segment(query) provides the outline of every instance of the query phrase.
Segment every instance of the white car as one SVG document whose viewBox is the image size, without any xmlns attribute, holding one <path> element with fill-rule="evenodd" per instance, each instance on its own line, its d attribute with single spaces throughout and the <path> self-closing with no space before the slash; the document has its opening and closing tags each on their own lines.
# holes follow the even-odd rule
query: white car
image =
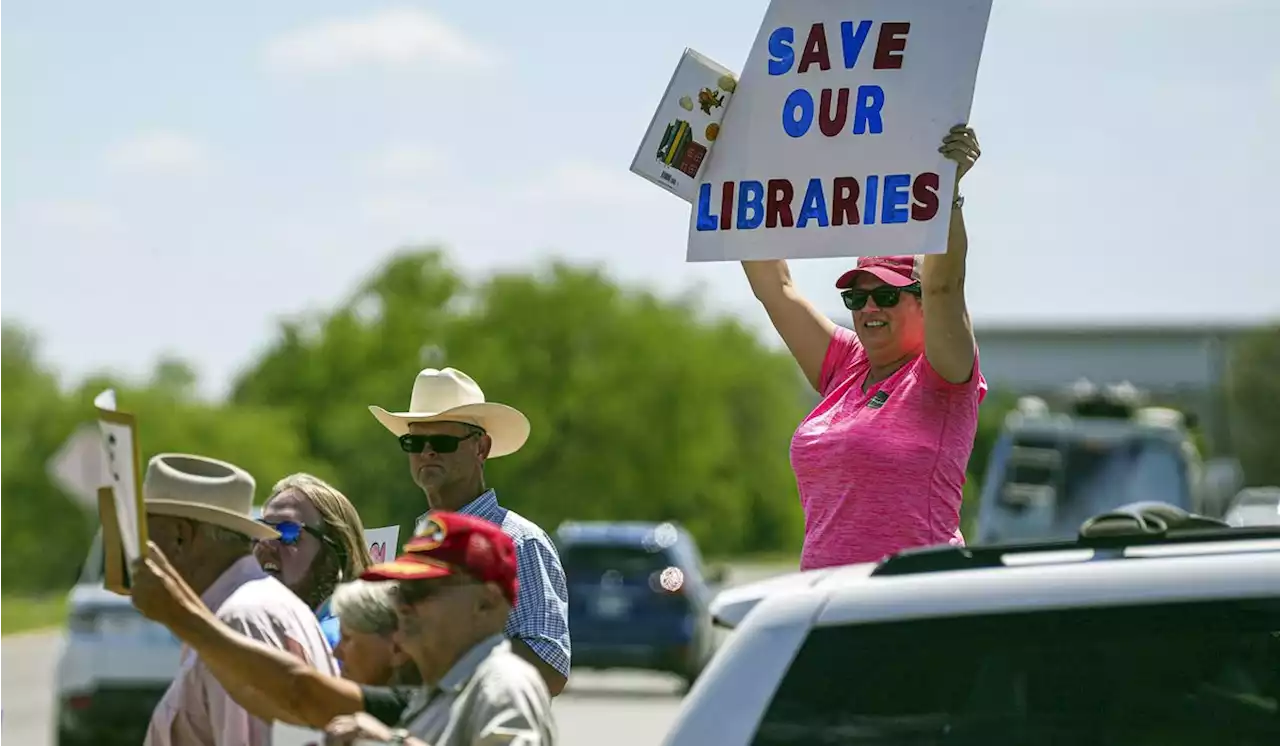
<svg viewBox="0 0 1280 746">
<path fill-rule="evenodd" d="M 1077 540 L 1033 545 L 916 550 L 882 562 L 792 574 L 723 592 L 712 606 L 718 623 L 737 629 L 692 689 L 664 743 L 673 746 L 780 746 L 784 744 L 954 744 L 1209 745 L 1280 744 L 1280 529 L 1211 527 L 1178 528 L 1169 506 L 1132 508 L 1086 524 Z"/>
<path fill-rule="evenodd" d="M 180 644 L 167 629 L 142 617 L 126 598 L 103 589 L 103 554 L 100 531 L 84 564 L 78 582 L 69 594 L 67 628 L 56 670 L 54 712 L 58 746 L 112 746 L 116 744 L 134 746 L 142 742 L 153 710 L 179 668 Z"/>
<path fill-rule="evenodd" d="M 1246 488 L 1239 492 L 1233 499 L 1224 516 L 1224 521 L 1233 526 L 1280 526 L 1280 486 Z"/>
</svg>

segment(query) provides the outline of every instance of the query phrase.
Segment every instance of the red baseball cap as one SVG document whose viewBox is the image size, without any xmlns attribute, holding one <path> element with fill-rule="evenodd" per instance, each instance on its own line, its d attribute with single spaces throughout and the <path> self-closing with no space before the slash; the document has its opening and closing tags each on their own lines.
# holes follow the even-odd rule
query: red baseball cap
<svg viewBox="0 0 1280 746">
<path fill-rule="evenodd" d="M 447 511 L 431 511 L 422 527 L 404 547 L 404 553 L 393 561 L 375 565 L 360 575 L 363 580 L 417 580 L 447 577 L 461 573 L 483 583 L 494 583 L 499 587 L 514 608 L 518 590 L 516 553 L 513 541 L 496 524 L 480 518 Z"/>
<path fill-rule="evenodd" d="M 853 287 L 858 272 L 867 272 L 893 287 L 905 287 L 920 281 L 920 271 L 923 257 L 919 255 L 909 255 L 905 256 L 860 257 L 855 267 L 841 275 L 836 282 L 836 288 L 843 290 Z"/>
</svg>

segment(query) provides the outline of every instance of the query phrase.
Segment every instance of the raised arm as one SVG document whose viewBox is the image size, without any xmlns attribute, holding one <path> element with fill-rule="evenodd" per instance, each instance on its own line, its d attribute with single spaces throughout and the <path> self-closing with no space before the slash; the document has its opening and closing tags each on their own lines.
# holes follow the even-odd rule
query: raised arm
<svg viewBox="0 0 1280 746">
<path fill-rule="evenodd" d="M 201 661 L 236 702 L 259 718 L 269 721 L 279 720 L 295 725 L 322 728 L 336 716 L 358 712 L 365 708 L 361 688 L 352 681 L 325 674 L 292 655 L 237 632 L 213 617 L 209 617 L 173 631 L 200 656 Z"/>
<path fill-rule="evenodd" d="M 799 365 L 810 384 L 815 390 L 820 390 L 820 378 L 822 366 L 827 350 L 835 333 L 835 324 L 800 295 L 792 280 L 787 263 L 782 260 L 741 261 L 754 294 L 764 307 L 777 331 Z"/>
<path fill-rule="evenodd" d="M 976 346 L 965 298 L 964 287 L 968 244 L 962 208 L 957 204 L 960 181 L 981 155 L 973 129 L 958 124 L 944 139 L 940 152 L 957 163 L 956 191 L 953 197 L 946 253 L 925 255 L 921 280 L 925 335 L 925 354 L 930 366 L 944 379 L 957 385 L 972 379 L 976 353 Z"/>
<path fill-rule="evenodd" d="M 358 685 L 348 680 L 326 675 L 290 653 L 273 648 L 222 622 L 205 605 L 154 544 L 149 544 L 146 556 L 134 563 L 131 594 L 134 605 L 145 616 L 164 625 L 197 654 L 204 665 L 232 699 L 251 714 L 265 721 L 281 720 L 290 724 L 321 728 L 336 716 L 360 711 L 364 708 L 363 695 Z"/>
</svg>

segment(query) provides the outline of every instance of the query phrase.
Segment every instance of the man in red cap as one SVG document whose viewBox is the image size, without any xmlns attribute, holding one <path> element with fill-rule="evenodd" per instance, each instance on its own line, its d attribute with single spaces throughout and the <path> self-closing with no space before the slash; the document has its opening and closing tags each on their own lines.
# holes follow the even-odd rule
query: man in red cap
<svg viewBox="0 0 1280 746">
<path fill-rule="evenodd" d="M 552 744 L 556 738 L 549 691 L 538 670 L 515 653 L 502 631 L 518 596 L 515 543 L 500 527 L 484 519 L 446 511 L 433 511 L 427 516 L 417 536 L 405 546 L 405 554 L 390 562 L 372 567 L 361 576 L 365 580 L 397 582 L 399 644 L 417 665 L 430 696 L 413 698 L 404 711 L 397 730 L 390 728 L 366 712 L 336 717 L 326 728 L 328 743 L 353 743 L 362 739 L 394 743 L 457 746 L 486 743 L 496 734 L 527 744 Z"/>
</svg>

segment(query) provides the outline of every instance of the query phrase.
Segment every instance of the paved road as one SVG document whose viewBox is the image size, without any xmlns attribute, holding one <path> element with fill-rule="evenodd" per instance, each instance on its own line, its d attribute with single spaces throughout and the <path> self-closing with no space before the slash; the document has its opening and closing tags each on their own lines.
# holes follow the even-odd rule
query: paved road
<svg viewBox="0 0 1280 746">
<path fill-rule="evenodd" d="M 675 718 L 680 702 L 677 679 L 655 674 L 624 672 L 590 673 L 575 673 L 567 691 L 556 699 L 555 710 L 563 745 L 568 746 L 595 746 L 600 743 L 600 733 L 610 733 L 609 746 L 650 746 L 659 742 Z M 13 746 L 53 746 L 51 731 L 52 713 L 53 672 L 60 644 L 60 633 L 37 633 L 3 637 L 1 677 L 3 705 L 2 741 Z M 780 572 L 778 567 L 733 567 L 729 580 L 735 584 L 761 579 Z"/>
</svg>

